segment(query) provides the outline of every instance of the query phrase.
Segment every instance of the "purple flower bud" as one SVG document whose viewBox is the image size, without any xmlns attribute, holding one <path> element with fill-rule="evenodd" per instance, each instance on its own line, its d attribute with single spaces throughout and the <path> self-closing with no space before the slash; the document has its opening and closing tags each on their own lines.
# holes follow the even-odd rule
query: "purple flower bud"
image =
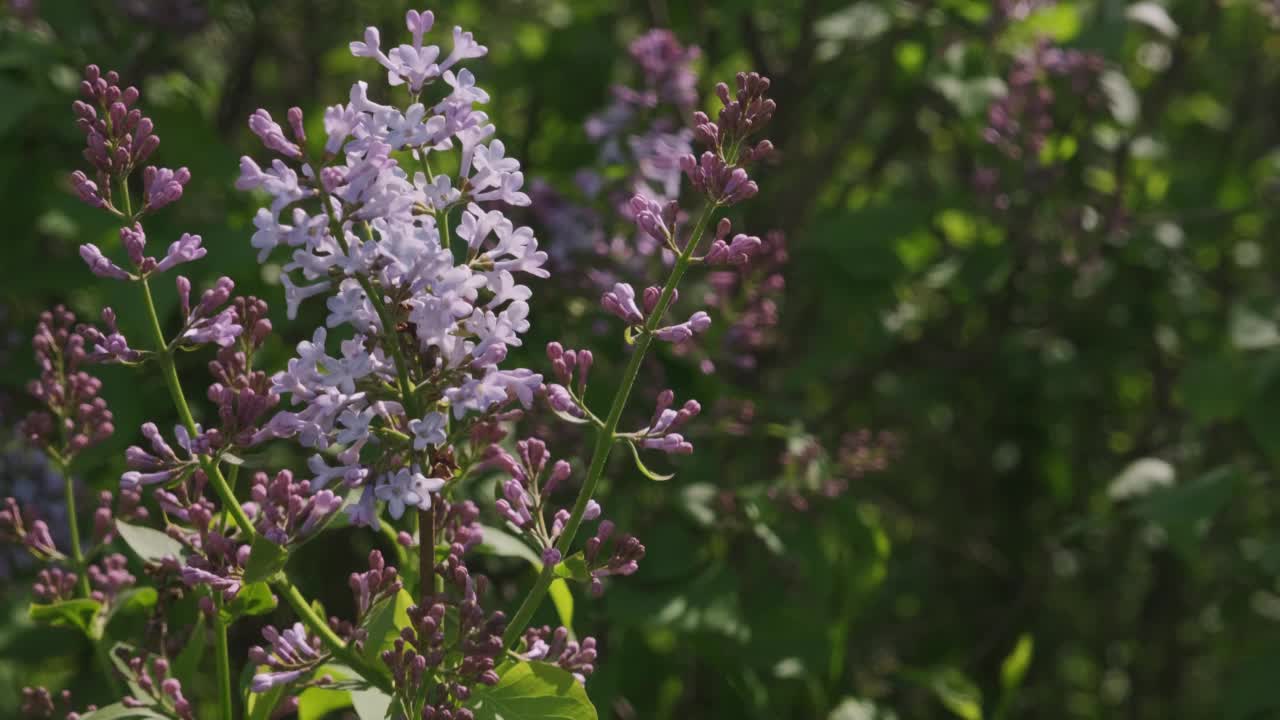
<svg viewBox="0 0 1280 720">
<path fill-rule="evenodd" d="M 605 293 L 601 299 L 601 303 L 605 310 L 633 325 L 638 325 L 644 323 L 644 317 L 635 301 L 635 292 L 633 287 L 626 283 L 616 283 L 611 291 Z"/>
<path fill-rule="evenodd" d="M 705 312 L 699 311 L 691 316 L 689 320 L 682 324 L 660 328 L 655 331 L 655 336 L 659 339 L 677 344 L 689 341 L 695 333 L 703 332 L 709 328 L 711 324 L 710 316 Z"/>
<path fill-rule="evenodd" d="M 553 547 L 548 547 L 542 551 L 542 559 L 545 567 L 553 567 L 562 561 L 562 555 L 560 551 Z"/>
<path fill-rule="evenodd" d="M 130 274 L 105 257 L 96 245 L 87 243 L 80 246 L 80 255 L 94 275 L 103 278 L 119 280 L 131 280 Z"/>
</svg>

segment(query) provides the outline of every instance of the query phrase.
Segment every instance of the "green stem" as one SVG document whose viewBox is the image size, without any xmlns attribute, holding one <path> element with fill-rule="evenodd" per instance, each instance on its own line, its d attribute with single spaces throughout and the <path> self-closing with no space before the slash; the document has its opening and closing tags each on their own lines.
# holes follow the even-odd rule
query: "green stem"
<svg viewBox="0 0 1280 720">
<path fill-rule="evenodd" d="M 602 475 L 615 440 L 615 433 L 653 336 L 670 304 L 675 291 L 691 263 L 691 259 L 716 206 L 711 204 L 698 221 L 688 243 L 677 259 L 659 297 L 658 303 L 645 322 L 644 331 L 639 335 L 603 426 L 598 429 L 586 479 L 577 497 L 571 514 L 556 545 L 557 549 L 566 557 L 582 521 L 588 504 Z M 504 645 L 514 647 L 545 596 L 555 576 L 553 567 L 546 566 L 541 571 L 534 585 L 510 621 L 504 634 Z"/>
<path fill-rule="evenodd" d="M 222 617 L 222 601 L 218 598 L 215 602 L 215 611 L 213 615 L 213 626 L 216 648 L 217 677 L 220 690 L 220 707 L 222 720 L 234 720 L 230 660 L 228 645 L 227 626 Z"/>
<path fill-rule="evenodd" d="M 348 647 L 343 642 L 322 618 L 318 616 L 304 596 L 286 579 L 280 579 L 272 582 L 273 587 L 284 596 L 286 600 L 307 626 L 320 637 L 336 658 L 350 667 L 368 681 L 389 694 L 394 691 L 389 677 L 374 667 L 363 657 Z"/>
<path fill-rule="evenodd" d="M 49 453 L 50 458 L 64 479 L 64 497 L 67 510 L 67 517 L 70 533 L 70 544 L 71 558 L 77 574 L 77 593 L 79 597 L 90 598 L 91 590 L 87 570 L 87 563 L 82 551 L 74 489 L 74 484 L 70 469 L 70 463 L 60 454 Z M 106 653 L 107 649 L 101 639 L 90 636 L 90 642 L 93 647 L 95 657 L 99 663 L 103 674 L 115 695 L 122 695 L 123 689 L 113 670 L 113 665 Z"/>
<path fill-rule="evenodd" d="M 326 622 L 312 611 L 307 601 L 285 576 L 273 582 L 274 586 L 288 598 L 310 630 L 320 636 L 332 653 L 345 661 L 367 680 L 389 691 L 390 686 L 384 675 L 354 654 L 328 626 Z M 143 279 L 142 284 L 146 308 L 150 317 L 157 357 L 174 404 L 185 427 L 194 435 L 195 424 L 175 367 L 172 354 L 167 345 L 147 280 Z M 224 505 L 247 541 L 251 543 L 258 535 L 213 458 L 200 456 L 199 461 Z"/>
<path fill-rule="evenodd" d="M 159 321 L 148 279 L 144 278 L 141 282 L 146 307 L 151 323 L 157 358 L 169 392 L 183 424 L 191 435 L 196 435 L 196 425 L 176 370 L 172 352 L 169 348 Z M 226 508 L 241 531 L 251 543 L 256 533 L 250 520 L 239 503 L 217 464 L 211 457 L 201 455 L 198 460 Z"/>
<path fill-rule="evenodd" d="M 61 457 L 52 458 L 64 481 L 64 497 L 70 534 L 70 553 L 74 568 L 78 576 L 77 584 L 79 597 L 90 597 L 91 592 L 85 559 L 82 551 L 74 486 L 74 481 L 70 471 L 69 463 Z"/>
</svg>

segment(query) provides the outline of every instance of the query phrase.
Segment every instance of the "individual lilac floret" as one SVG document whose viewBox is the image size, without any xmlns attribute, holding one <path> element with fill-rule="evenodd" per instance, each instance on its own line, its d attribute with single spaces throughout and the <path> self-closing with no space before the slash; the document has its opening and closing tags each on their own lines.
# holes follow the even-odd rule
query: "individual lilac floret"
<svg viewBox="0 0 1280 720">
<path fill-rule="evenodd" d="M 28 392 L 46 408 L 28 414 L 21 424 L 21 433 L 36 447 L 55 450 L 68 460 L 84 449 L 104 440 L 114 432 L 113 417 L 104 400 L 99 395 L 102 382 L 78 368 L 90 359 L 85 350 L 85 339 L 74 330 L 75 316 L 63 306 L 42 314 L 32 342 L 41 376 L 28 384 Z"/>
<path fill-rule="evenodd" d="M 128 658 L 126 662 L 129 672 L 133 694 L 124 698 L 121 703 L 128 708 L 154 708 L 161 711 L 166 717 L 175 717 L 179 720 L 195 720 L 195 713 L 191 704 L 184 696 L 180 679 L 170 676 L 169 662 L 161 657 L 156 657 L 148 663 L 146 653 Z"/>
<path fill-rule="evenodd" d="M 256 506 L 254 517 L 255 527 L 265 538 L 279 545 L 302 542 L 320 531 L 341 506 L 342 500 L 328 489 L 312 493 L 309 481 L 294 482 L 291 471 L 282 470 L 273 478 L 262 472 L 255 473 L 250 494 Z"/>
<path fill-rule="evenodd" d="M 431 493 L 437 492 L 445 486 L 445 480 L 437 478 L 428 478 L 415 469 L 403 468 L 384 476 L 376 487 L 375 492 L 377 498 L 386 502 L 389 514 L 394 518 L 399 519 L 408 507 L 424 510 L 430 509 L 432 502 Z"/>
<path fill-rule="evenodd" d="M 291 627 L 279 630 L 272 626 L 264 627 L 262 633 L 269 646 L 252 646 L 249 651 L 249 660 L 256 666 L 265 666 L 267 670 L 258 672 L 252 677 L 251 688 L 254 693 L 263 693 L 274 687 L 293 682 L 312 672 L 324 662 L 329 656 L 319 638 L 310 635 L 302 623 L 296 623 Z"/>
<path fill-rule="evenodd" d="M 594 671 L 597 658 L 597 644 L 594 637 L 586 637 L 580 642 L 568 639 L 570 634 L 566 627 L 558 627 L 554 631 L 548 626 L 526 629 L 523 636 L 524 650 L 520 654 L 528 660 L 545 662 L 555 664 L 574 675 L 577 680 L 585 685 L 586 680 Z"/>
</svg>

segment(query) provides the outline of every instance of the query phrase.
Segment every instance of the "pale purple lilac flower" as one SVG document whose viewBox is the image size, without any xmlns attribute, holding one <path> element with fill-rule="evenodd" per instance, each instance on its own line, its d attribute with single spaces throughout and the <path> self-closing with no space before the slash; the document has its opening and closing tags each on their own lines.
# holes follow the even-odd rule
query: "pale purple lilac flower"
<svg viewBox="0 0 1280 720">
<path fill-rule="evenodd" d="M 521 345 L 520 335 L 528 329 L 529 288 L 520 284 L 520 276 L 546 277 L 545 258 L 531 230 L 517 226 L 503 215 L 504 206 L 528 204 L 519 163 L 508 155 L 487 115 L 474 106 L 489 99 L 459 62 L 487 52 L 467 33 L 455 28 L 453 50 L 446 56 L 423 39 L 435 21 L 431 14 L 412 11 L 405 18 L 414 42 L 384 51 L 376 28 L 351 45 L 353 55 L 375 59 L 388 71 L 391 85 L 407 85 L 410 95 L 405 109 L 372 101 L 363 81 L 352 87 L 348 103 L 326 110 L 324 155 L 312 154 L 303 135 L 301 112 L 290 110 L 288 131 L 260 110 L 250 121 L 251 127 L 278 156 L 265 166 L 243 157 L 238 188 L 263 191 L 273 199 L 256 217 L 253 244 L 264 261 L 275 247 L 290 248 L 283 279 L 290 317 L 310 297 L 326 297 L 328 329 L 349 325 L 356 333 L 336 357 L 327 353 L 325 328 L 318 329 L 274 382 L 272 393 L 289 397 L 294 408 L 276 415 L 253 440 L 292 436 L 318 451 L 335 445 L 347 468 L 360 465 L 359 453 L 382 427 L 410 437 L 418 452 L 441 444 L 443 410 L 409 418 L 399 396 L 383 389 L 400 384 L 388 337 L 402 345 L 415 395 L 444 403 L 455 421 L 473 422 L 513 401 L 529 406 L 541 385 L 541 377 L 525 369 L 500 369 L 509 347 Z M 410 472 L 332 472 L 323 464 L 324 481 L 340 476 L 351 486 L 373 478 L 373 486 L 349 512 L 364 525 L 376 521 L 375 501 L 385 500 L 396 518 L 408 507 L 428 508 L 429 494 Z M 460 264 L 443 244 L 440 222 L 458 207 L 456 241 L 466 244 L 466 260 Z M 425 162 L 433 153 L 458 152 L 458 176 L 427 175 Z M 425 161 L 404 167 L 394 154 L 406 152 Z M 379 305 L 397 327 L 384 327 Z"/>
<path fill-rule="evenodd" d="M 319 638 L 309 633 L 302 623 L 297 623 L 282 630 L 269 625 L 263 628 L 262 633 L 269 646 L 252 646 L 249 651 L 249 660 L 256 666 L 265 666 L 268 670 L 258 672 L 251 678 L 250 689 L 256 693 L 263 693 L 274 687 L 296 681 L 319 667 L 329 656 Z"/>
</svg>

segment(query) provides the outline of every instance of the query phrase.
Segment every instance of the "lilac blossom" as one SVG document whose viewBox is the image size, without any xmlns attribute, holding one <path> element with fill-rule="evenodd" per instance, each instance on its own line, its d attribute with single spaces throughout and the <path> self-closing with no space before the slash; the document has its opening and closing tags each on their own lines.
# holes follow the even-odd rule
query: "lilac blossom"
<svg viewBox="0 0 1280 720">
<path fill-rule="evenodd" d="M 155 708 L 163 712 L 164 716 L 175 717 L 179 720 L 195 720 L 195 712 L 190 702 L 183 693 L 181 681 L 170 674 L 169 662 L 163 657 L 149 658 L 146 653 L 141 652 L 124 660 L 129 670 L 131 694 L 123 699 L 122 704 L 128 708 Z M 114 652 L 125 652 L 122 648 Z"/>
<path fill-rule="evenodd" d="M 85 348 L 85 338 L 76 331 L 74 314 L 60 306 L 41 315 L 33 343 L 40 377 L 28 384 L 28 392 L 46 408 L 34 411 L 25 418 L 20 429 L 29 442 L 40 448 L 52 449 L 68 460 L 81 451 L 104 440 L 114 432 L 113 415 L 99 394 L 102 382 L 79 368 L 91 359 Z"/>
<path fill-rule="evenodd" d="M 489 100 L 460 62 L 488 52 L 467 33 L 455 28 L 451 53 L 423 41 L 435 21 L 431 13 L 410 12 L 405 20 L 414 41 L 384 51 L 379 30 L 371 28 L 350 48 L 355 56 L 374 59 L 386 69 L 392 86 L 406 85 L 410 95 L 405 108 L 375 102 L 363 81 L 352 86 L 348 104 L 331 107 L 325 113 L 325 155 L 312 155 L 302 134 L 301 111 L 291 110 L 288 130 L 261 110 L 249 123 L 276 157 L 266 166 L 244 157 L 238 188 L 264 191 L 272 200 L 256 217 L 253 244 L 264 261 L 276 247 L 290 248 L 283 281 L 290 318 L 309 297 L 326 298 L 327 325 L 297 347 L 297 356 L 273 380 L 272 393 L 289 399 L 292 407 L 273 418 L 255 435 L 254 442 L 288 436 L 318 450 L 338 446 L 348 468 L 360 465 L 360 452 L 371 444 L 396 443 L 382 428 L 411 438 L 410 451 L 425 451 L 444 443 L 444 408 L 411 418 L 407 410 L 421 402 L 442 404 L 455 421 L 474 422 L 514 401 L 528 406 L 541 386 L 541 377 L 527 370 L 500 368 L 509 347 L 519 346 L 528 323 L 529 288 L 521 284 L 520 276 L 546 277 L 545 257 L 530 229 L 517 226 L 503 214 L 503 206 L 528 204 L 519 162 L 508 156 L 487 115 L 475 106 Z M 374 502 L 384 501 L 395 518 L 409 507 L 428 508 L 434 482 L 423 485 L 427 477 L 402 467 L 388 472 L 324 471 L 324 482 L 339 475 L 352 487 L 372 479 L 373 487 L 349 511 L 364 524 L 375 522 Z M 445 242 L 449 211 L 459 207 L 457 237 L 466 244 L 466 261 L 458 263 Z M 458 176 L 429 174 L 429 156 L 454 151 L 460 163 Z M 333 356 L 326 347 L 327 329 L 348 326 L 356 332 Z M 401 164 L 404 152 L 422 161 L 422 170 Z"/>
<path fill-rule="evenodd" d="M 249 651 L 249 660 L 261 668 L 251 679 L 250 687 L 254 693 L 263 693 L 274 687 L 296 681 L 314 670 L 329 657 L 318 637 L 311 635 L 301 623 L 296 623 L 291 627 L 280 630 L 272 626 L 266 626 L 261 633 L 269 646 L 252 646 Z"/>
<path fill-rule="evenodd" d="M 459 706 L 471 696 L 475 685 L 496 685 L 499 679 L 496 669 L 497 662 L 505 653 L 502 637 L 507 617 L 501 612 L 487 613 L 479 603 L 488 585 L 485 577 L 472 577 L 461 558 L 464 549 L 455 542 L 444 560 L 433 570 L 445 579 L 445 592 L 432 595 L 419 605 L 409 608 L 410 625 L 403 629 L 390 648 L 381 653 L 382 662 L 390 669 L 396 694 L 410 707 L 423 707 L 422 717 L 467 720 L 474 717 L 470 710 Z M 450 623 L 446 633 L 446 615 Z"/>
<path fill-rule="evenodd" d="M 328 489 L 313 492 L 309 481 L 294 482 L 292 472 L 282 469 L 273 479 L 261 472 L 255 474 L 250 492 L 256 507 L 253 516 L 256 529 L 262 536 L 279 545 L 303 542 L 321 530 L 340 507 L 343 501 Z"/>
<path fill-rule="evenodd" d="M 526 629 L 523 636 L 524 649 L 521 655 L 527 659 L 555 664 L 574 675 L 579 682 L 585 684 L 586 680 L 595 670 L 597 658 L 597 644 L 594 637 L 583 638 L 581 642 L 569 639 L 570 633 L 566 627 L 559 627 L 554 630 L 547 626 Z"/>
</svg>

